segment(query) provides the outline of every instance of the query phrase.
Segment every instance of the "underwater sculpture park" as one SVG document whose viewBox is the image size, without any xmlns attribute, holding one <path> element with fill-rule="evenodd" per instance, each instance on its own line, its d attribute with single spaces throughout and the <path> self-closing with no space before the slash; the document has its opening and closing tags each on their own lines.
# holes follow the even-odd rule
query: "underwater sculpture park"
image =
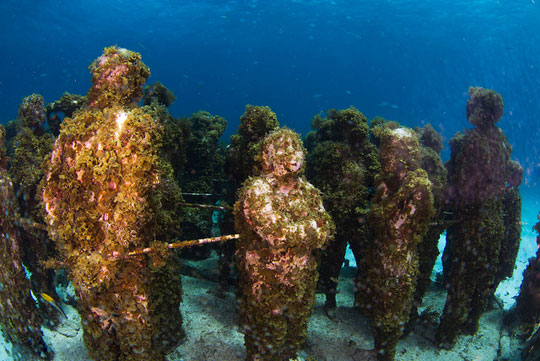
<svg viewBox="0 0 540 361">
<path fill-rule="evenodd" d="M 176 98 L 162 83 L 144 85 L 151 72 L 137 52 L 109 46 L 90 66 L 93 85 L 85 96 L 68 94 L 48 105 L 40 95 L 32 94 L 22 100 L 17 119 L 0 128 L 0 245 L 0 325 L 5 339 L 12 344 L 12 358 L 23 360 L 55 360 L 53 349 L 45 342 L 43 327 L 53 331 L 66 322 L 65 308 L 76 310 L 88 359 L 98 360 L 165 360 L 190 336 L 182 317 L 183 277 L 203 277 L 193 268 L 184 268 L 183 263 L 196 264 L 217 255 L 211 298 L 236 297 L 237 331 L 244 336 L 244 348 L 236 358 L 250 360 L 318 360 L 317 355 L 305 350 L 310 319 L 313 315 L 317 293 L 323 295 L 325 318 L 338 323 L 338 285 L 347 247 L 351 249 L 357 264 L 350 306 L 357 324 L 369 323 L 371 348 L 356 347 L 354 360 L 396 360 L 399 341 L 422 326 L 434 330 L 430 345 L 435 350 L 452 350 L 461 337 L 481 332 L 480 320 L 496 303 L 493 296 L 499 283 L 512 275 L 520 243 L 522 166 L 511 159 L 512 148 L 496 123 L 503 117 L 503 97 L 494 90 L 471 86 L 466 111 L 471 127 L 450 140 L 451 158 L 445 165 L 441 158 L 442 138 L 430 124 L 414 129 L 377 117 L 369 121 L 357 108 L 333 109 L 312 119 L 312 130 L 303 141 L 295 131 L 281 126 L 270 107 L 247 105 L 228 147 L 220 142 L 227 120 L 204 111 L 177 120 L 166 109 Z M 506 313 L 501 327 L 515 334 L 522 360 L 539 360 L 540 270 L 539 254 L 529 262 L 515 307 Z M 440 314 L 421 305 L 427 291 L 436 287 L 447 295 Z M 434 282 L 431 277 L 442 232 L 447 232 L 442 271 Z"/>
</svg>

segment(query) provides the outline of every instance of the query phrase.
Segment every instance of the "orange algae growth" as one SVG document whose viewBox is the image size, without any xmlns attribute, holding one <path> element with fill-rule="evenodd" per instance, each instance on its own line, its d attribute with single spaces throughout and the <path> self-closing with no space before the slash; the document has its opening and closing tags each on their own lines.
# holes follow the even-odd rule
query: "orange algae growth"
<svg viewBox="0 0 540 361">
<path fill-rule="evenodd" d="M 104 53 L 89 66 L 90 72 L 93 74 L 92 79 L 93 85 L 87 94 L 89 106 L 96 107 L 103 109 L 115 105 L 133 105 L 141 99 L 143 94 L 143 88 L 147 78 L 150 76 L 150 70 L 141 60 L 141 54 L 113 46 L 104 49 Z"/>
<path fill-rule="evenodd" d="M 244 329 L 247 360 L 280 360 L 293 358 L 307 336 L 307 323 L 314 306 L 319 250 L 325 247 L 334 232 L 334 225 L 322 204 L 320 193 L 304 178 L 304 150 L 297 134 L 288 129 L 281 129 L 269 134 L 264 140 L 261 148 L 262 174 L 245 182 L 235 206 L 235 225 L 240 235 L 237 245 L 237 266 L 239 274 L 240 320 Z"/>
<path fill-rule="evenodd" d="M 420 148 L 416 134 L 411 129 L 401 128 L 392 129 L 384 127 L 380 132 L 381 145 L 379 151 L 381 170 L 375 177 L 375 186 L 376 190 L 368 217 L 374 231 L 374 241 L 368 249 L 359 266 L 356 301 L 361 311 L 370 317 L 374 335 L 374 342 L 378 360 L 394 360 L 396 346 L 408 321 L 412 310 L 418 276 L 418 247 L 434 213 L 432 190 L 432 185 L 425 170 L 420 168 Z"/>
<path fill-rule="evenodd" d="M 150 247 L 152 240 L 178 236 L 178 225 L 171 221 L 181 199 L 180 189 L 172 179 L 170 168 L 160 157 L 162 126 L 151 115 L 134 103 L 142 93 L 142 87 L 149 72 L 137 54 L 125 49 L 113 47 L 105 49 L 104 54 L 91 65 L 93 85 L 88 94 L 88 106 L 75 113 L 74 118 L 65 118 L 48 165 L 43 185 L 42 198 L 50 234 L 56 244 L 63 262 L 70 269 L 70 278 L 80 298 L 79 306 L 84 332 L 84 341 L 90 356 L 98 360 L 164 360 L 165 355 L 183 338 L 182 321 L 179 309 L 181 290 L 178 268 L 163 252 L 157 252 L 152 261 L 145 255 L 114 259 L 109 255 L 126 254 L 135 249 Z M 164 203 L 162 199 L 172 199 L 178 202 Z"/>
</svg>

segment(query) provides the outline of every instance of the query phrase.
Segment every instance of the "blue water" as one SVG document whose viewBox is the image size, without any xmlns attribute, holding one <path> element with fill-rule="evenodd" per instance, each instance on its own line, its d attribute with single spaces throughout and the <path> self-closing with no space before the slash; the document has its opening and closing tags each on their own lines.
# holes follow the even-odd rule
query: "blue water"
<svg viewBox="0 0 540 361">
<path fill-rule="evenodd" d="M 203 109 L 226 117 L 229 125 L 224 139 L 236 132 L 239 117 L 248 103 L 269 105 L 277 114 L 279 121 L 304 134 L 310 129 L 310 121 L 314 114 L 333 108 L 355 106 L 370 118 L 379 115 L 413 126 L 431 122 L 447 141 L 457 131 L 469 126 L 465 116 L 467 89 L 472 85 L 493 88 L 502 94 L 506 105 L 504 119 L 500 122 L 515 150 L 514 155 L 531 174 L 536 175 L 540 105 L 540 46 L 540 5 L 530 0 L 482 1 L 424 0 L 246 1 L 137 1 L 129 0 L 65 1 L 27 1 L 3 0 L 0 4 L 0 42 L 2 46 L 0 61 L 0 123 L 16 118 L 17 106 L 23 97 L 35 92 L 42 94 L 48 103 L 58 99 L 64 91 L 85 94 L 90 85 L 88 66 L 101 52 L 104 47 L 116 44 L 139 52 L 153 73 L 148 82 L 160 81 L 176 93 L 177 100 L 169 110 L 178 117 Z"/>
</svg>

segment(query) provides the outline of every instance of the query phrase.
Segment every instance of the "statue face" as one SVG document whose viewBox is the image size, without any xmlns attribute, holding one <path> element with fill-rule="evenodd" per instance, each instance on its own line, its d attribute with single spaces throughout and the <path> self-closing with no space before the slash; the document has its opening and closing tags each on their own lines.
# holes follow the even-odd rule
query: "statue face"
<svg viewBox="0 0 540 361">
<path fill-rule="evenodd" d="M 288 136 L 284 136 L 273 142 L 266 147 L 263 157 L 264 161 L 264 168 L 271 171 L 274 176 L 281 177 L 285 176 L 285 175 L 298 173 L 304 167 L 304 156 L 303 149 L 297 146 L 295 142 Z"/>
<path fill-rule="evenodd" d="M 274 163 L 274 167 L 273 172 L 276 176 L 283 176 L 292 173 L 297 173 L 302 167 L 304 163 L 304 156 L 302 150 L 296 150 L 289 146 L 286 150 L 278 149 L 276 153 L 276 158 L 280 160 L 276 163 Z"/>
</svg>

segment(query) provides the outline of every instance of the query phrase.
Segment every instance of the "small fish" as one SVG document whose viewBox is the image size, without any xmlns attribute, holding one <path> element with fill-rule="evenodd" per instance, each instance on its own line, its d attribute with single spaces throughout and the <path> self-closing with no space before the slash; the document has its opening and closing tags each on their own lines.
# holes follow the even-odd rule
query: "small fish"
<svg viewBox="0 0 540 361">
<path fill-rule="evenodd" d="M 383 101 L 378 104 L 379 107 L 389 107 L 393 109 L 397 109 L 400 107 L 396 104 L 392 104 L 386 101 Z"/>
<path fill-rule="evenodd" d="M 67 320 L 67 317 L 65 313 L 58 305 L 52 297 L 45 293 L 42 293 L 40 294 L 43 300 L 48 303 L 58 311 L 62 313 Z"/>
</svg>

